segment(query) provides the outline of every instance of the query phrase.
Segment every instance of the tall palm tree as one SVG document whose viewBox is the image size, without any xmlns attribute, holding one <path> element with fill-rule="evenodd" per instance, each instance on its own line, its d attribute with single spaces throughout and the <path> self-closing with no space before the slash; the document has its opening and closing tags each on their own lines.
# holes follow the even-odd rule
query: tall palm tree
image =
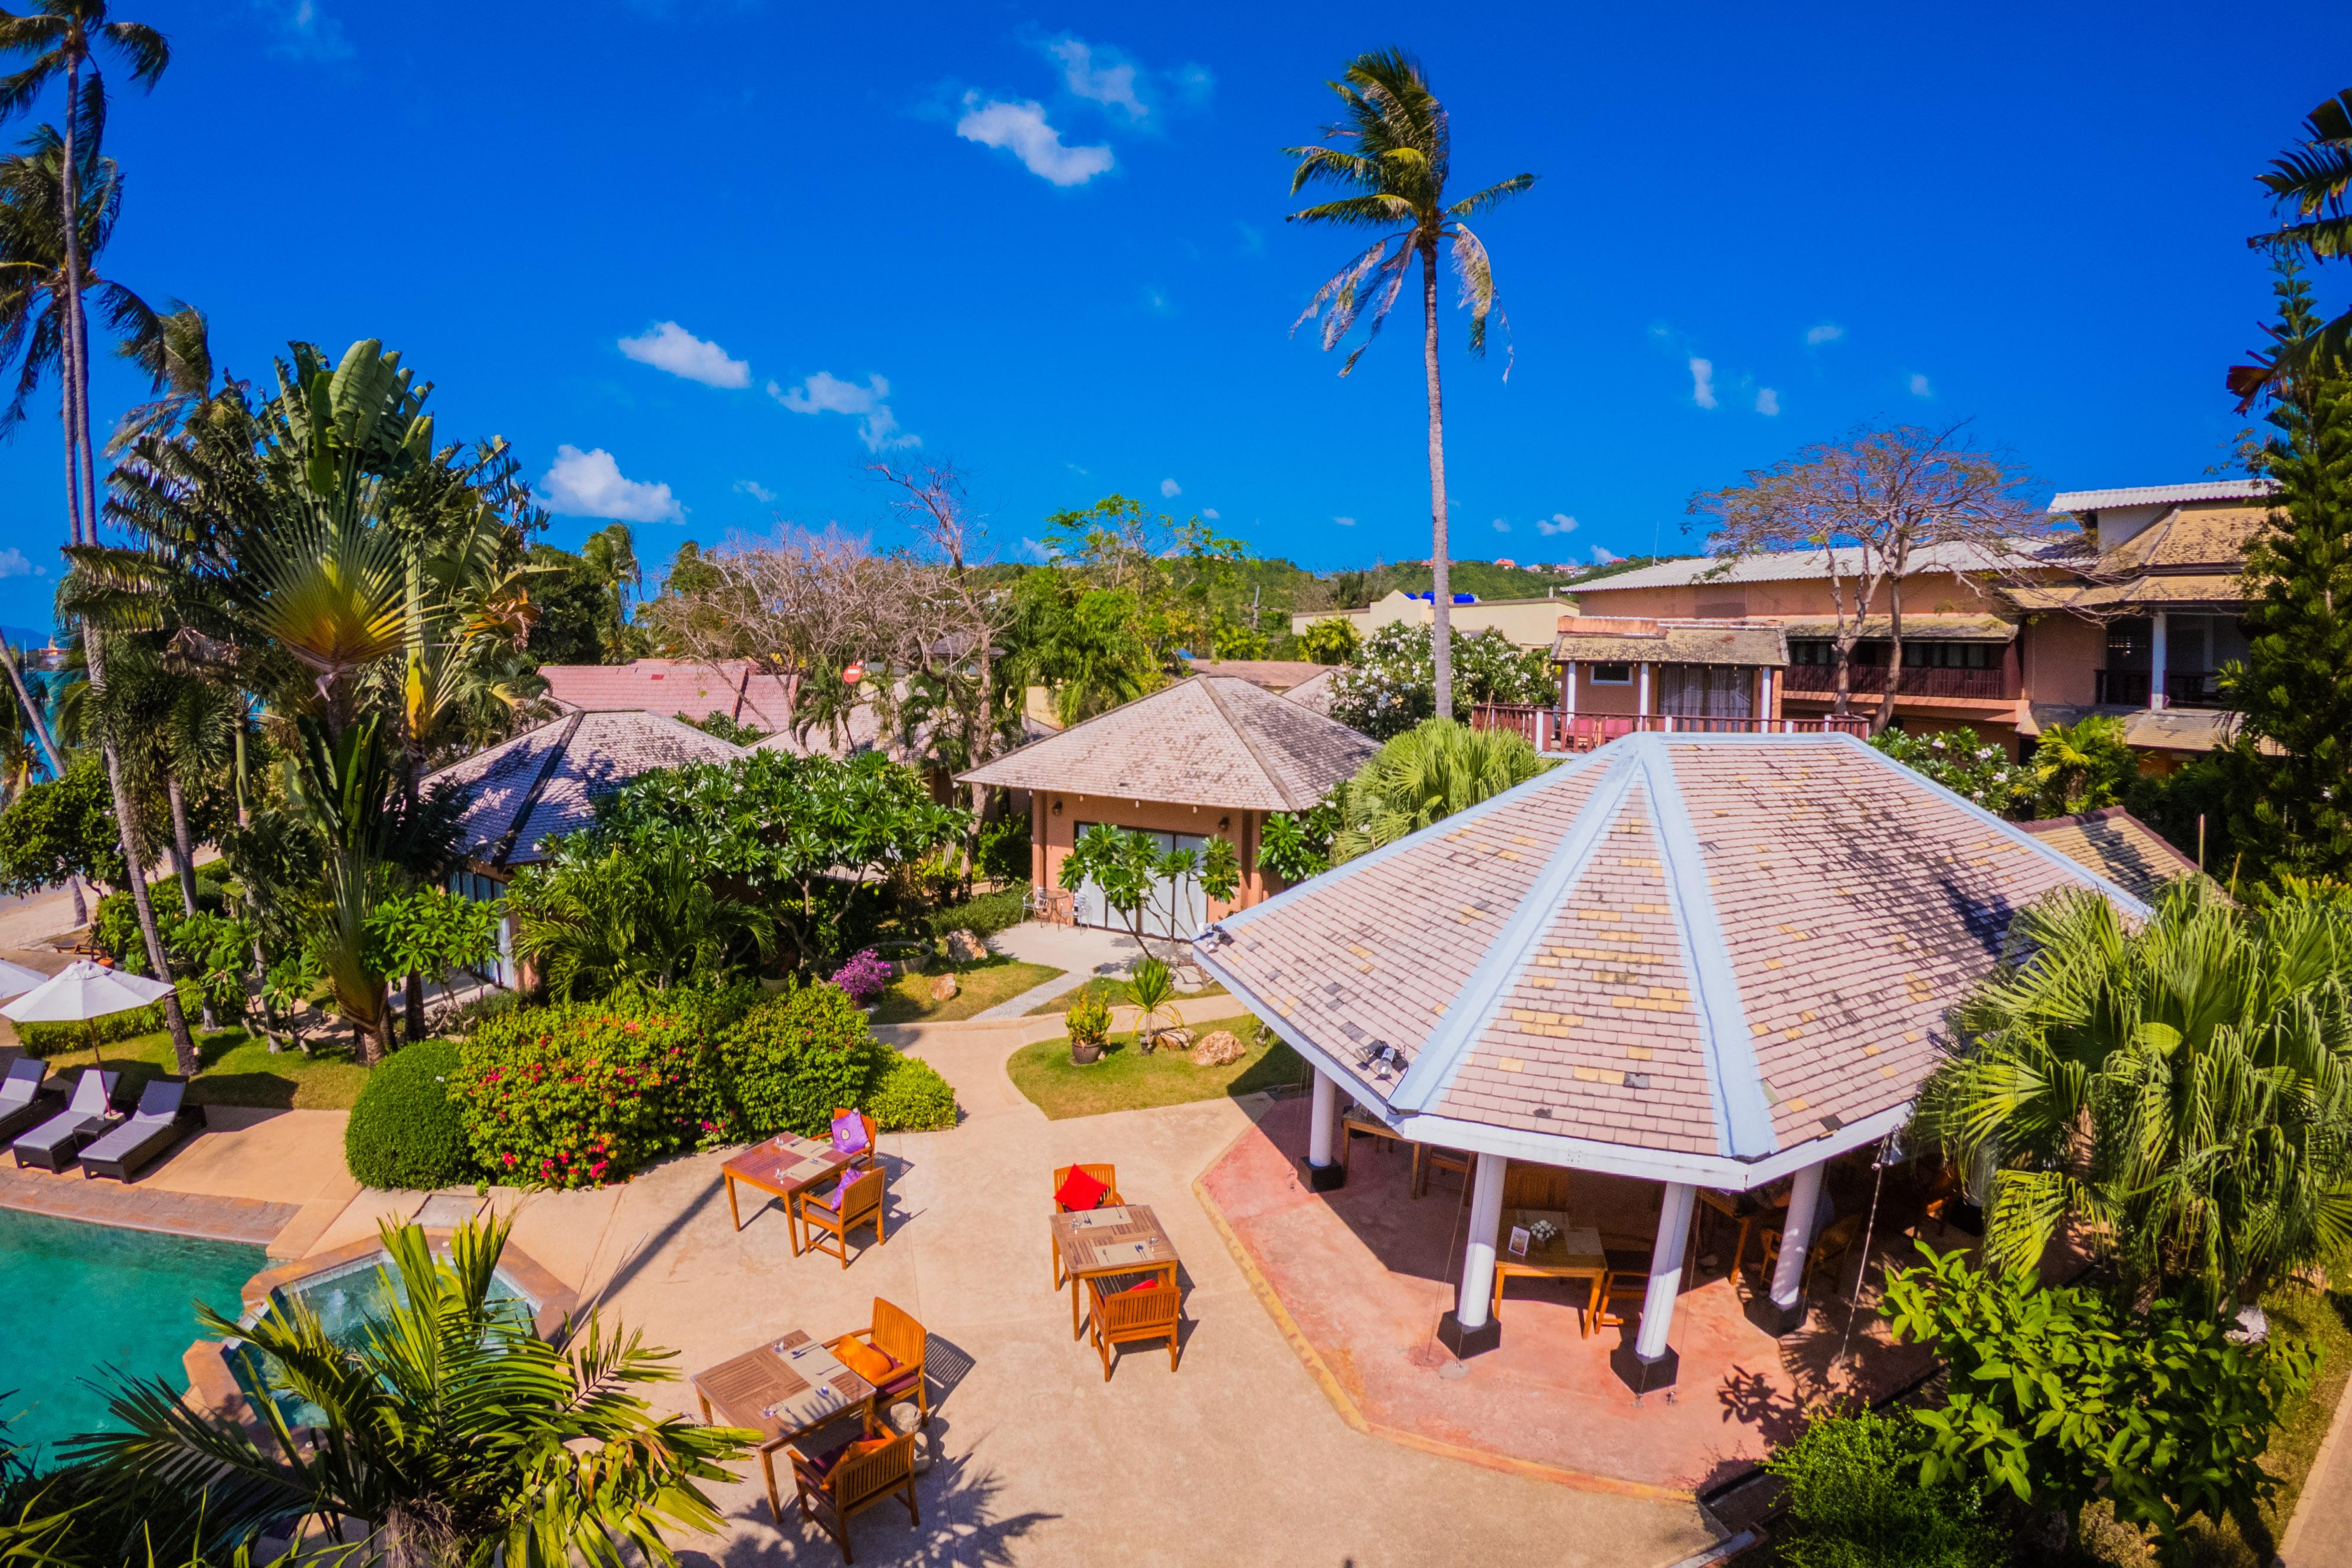
<svg viewBox="0 0 2352 1568">
<path fill-rule="evenodd" d="M 604 635 L 605 662 L 614 664 L 625 662 L 628 647 L 627 609 L 632 592 L 643 596 L 643 571 L 634 549 L 633 534 L 625 523 L 615 521 L 586 538 L 580 555 L 589 573 L 610 596 L 610 616 Z"/>
<path fill-rule="evenodd" d="M 437 1258 L 421 1228 L 383 1223 L 385 1307 L 354 1344 L 332 1339 L 313 1311 L 297 1301 L 247 1326 L 200 1307 L 198 1326 L 236 1342 L 271 1393 L 298 1396 L 318 1414 L 298 1435 L 274 1396 L 257 1401 L 261 1431 L 185 1403 L 166 1381 L 120 1385 L 110 1403 L 115 1429 L 73 1439 L 68 1456 L 110 1506 L 83 1526 L 94 1532 L 104 1519 L 136 1520 L 152 1544 L 184 1552 L 199 1532 L 223 1549 L 255 1544 L 261 1536 L 302 1538 L 314 1523 L 331 1542 L 351 1521 L 366 1533 L 352 1559 L 324 1547 L 320 1562 L 360 1561 L 406 1568 L 503 1563 L 512 1568 L 677 1562 L 664 1531 L 717 1531 L 724 1521 L 703 1486 L 730 1479 L 753 1433 L 656 1415 L 636 1390 L 675 1378 L 674 1355 L 588 1317 L 549 1343 L 491 1291 L 509 1222 L 464 1226 Z"/>
<path fill-rule="evenodd" d="M 1342 782 L 1334 794 L 1341 825 L 1334 837 L 1330 858 L 1335 864 L 1379 848 L 1534 778 L 1552 767 L 1517 733 L 1501 729 L 1474 730 L 1449 717 L 1438 716 L 1387 741 L 1353 778 Z"/>
<path fill-rule="evenodd" d="M 1986 982 L 1957 1015 L 1966 1046 L 1922 1091 L 1919 1123 L 1965 1168 L 1989 1172 L 1987 1256 L 2012 1269 L 2032 1269 L 2063 1228 L 2111 1258 L 2131 1284 L 2185 1290 L 2221 1312 L 2352 1237 L 2352 909 L 2343 898 L 2293 885 L 2254 911 L 2233 909 L 2209 881 L 2176 883 L 2141 929 L 2130 929 L 2105 898 L 2066 894 L 2025 911 L 2015 931 L 2028 959 Z"/>
<path fill-rule="evenodd" d="M 2352 258 L 2352 88 L 2320 103 L 2305 120 L 2302 143 L 2281 153 L 2258 181 L 2271 195 L 2275 213 L 2293 220 L 2248 240 L 2250 246 L 2275 253 L 2304 254 L 2319 260 Z M 2292 340 L 2273 329 L 2273 350 L 2229 371 L 2227 383 L 2245 409 L 2315 359 L 2325 362 L 2352 357 L 2352 311 L 2347 311 L 2309 336 Z"/>
<path fill-rule="evenodd" d="M 1352 193 L 1290 214 L 1286 221 L 1388 231 L 1322 286 L 1292 329 L 1325 312 L 1321 343 L 1327 351 L 1343 340 L 1360 319 L 1368 320 L 1365 340 L 1348 355 L 1339 374 L 1348 375 L 1395 304 L 1415 258 L 1421 265 L 1432 507 L 1433 640 L 1436 714 L 1452 714 L 1449 540 L 1439 355 L 1438 250 L 1444 244 L 1471 317 L 1468 342 L 1473 356 L 1484 356 L 1489 315 L 1508 327 L 1499 308 L 1486 249 L 1465 222 L 1532 185 L 1537 176 L 1524 172 L 1448 204 L 1445 188 L 1450 170 L 1450 125 L 1446 111 L 1430 90 L 1417 60 L 1394 48 L 1359 56 L 1330 87 L 1345 106 L 1342 120 L 1323 130 L 1326 139 L 1352 145 L 1285 148 L 1295 162 L 1292 193 L 1316 183 L 1336 185 Z"/>
</svg>

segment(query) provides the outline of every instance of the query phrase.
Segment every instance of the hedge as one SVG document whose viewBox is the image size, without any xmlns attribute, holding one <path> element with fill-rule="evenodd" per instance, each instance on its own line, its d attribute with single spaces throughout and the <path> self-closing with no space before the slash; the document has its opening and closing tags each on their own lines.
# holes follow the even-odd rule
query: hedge
<svg viewBox="0 0 2352 1568">
<path fill-rule="evenodd" d="M 927 1131 L 951 1128 L 956 1123 L 957 1108 L 952 1088 L 936 1070 L 920 1059 L 893 1054 L 880 1071 L 862 1107 L 874 1118 L 878 1131 Z"/>
<path fill-rule="evenodd" d="M 956 930 L 969 930 L 984 938 L 1018 924 L 1026 917 L 1031 888 L 1025 880 L 965 902 L 933 911 L 925 919 L 933 936 L 943 937 Z"/>
<path fill-rule="evenodd" d="M 459 1071 L 461 1052 L 457 1042 L 425 1039 L 399 1050 L 367 1076 L 346 1126 L 346 1162 L 352 1176 L 364 1186 L 378 1188 L 433 1189 L 471 1179 L 474 1168 L 459 1103 L 449 1089 Z"/>
</svg>

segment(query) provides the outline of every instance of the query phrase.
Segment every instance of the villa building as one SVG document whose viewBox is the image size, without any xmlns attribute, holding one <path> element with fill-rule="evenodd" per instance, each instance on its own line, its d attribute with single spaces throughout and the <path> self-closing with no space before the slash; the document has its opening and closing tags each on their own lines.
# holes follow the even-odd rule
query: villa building
<svg viewBox="0 0 2352 1568">
<path fill-rule="evenodd" d="M 1451 627 L 1466 637 L 1492 629 L 1524 649 L 1549 647 L 1558 616 L 1573 603 L 1559 595 L 1482 601 L 1470 594 L 1455 594 L 1450 615 Z M 1433 602 L 1430 593 L 1409 594 L 1398 589 L 1364 609 L 1295 612 L 1291 617 L 1294 634 L 1318 621 L 1338 619 L 1349 622 L 1361 639 L 1384 625 L 1401 622 L 1427 626 L 1433 622 Z"/>
</svg>

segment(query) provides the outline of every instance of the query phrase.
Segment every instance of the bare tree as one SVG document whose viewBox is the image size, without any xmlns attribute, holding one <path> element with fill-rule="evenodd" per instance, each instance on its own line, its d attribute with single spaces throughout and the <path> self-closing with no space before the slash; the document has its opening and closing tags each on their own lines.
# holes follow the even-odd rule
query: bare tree
<svg viewBox="0 0 2352 1568">
<path fill-rule="evenodd" d="M 1874 736 L 1889 725 L 1903 678 L 1903 589 L 1906 577 L 1919 569 L 1947 570 L 1984 595 L 1991 580 L 2021 580 L 2047 570 L 2052 562 L 2042 552 L 2054 542 L 2051 522 L 2024 494 L 2031 476 L 2007 454 L 1980 450 L 1964 436 L 1965 422 L 1933 431 L 1910 426 L 1863 427 L 1836 442 L 1815 444 L 1769 469 L 1752 471 L 1738 485 L 1693 497 L 1688 510 L 1707 526 L 1709 551 L 1720 558 L 1719 573 L 1741 559 L 1769 551 L 1814 550 L 1825 568 L 1836 616 L 1834 713 L 1851 712 L 1853 652 L 1883 593 L 1886 601 L 1890 648 L 1885 689 L 1870 725 Z"/>
</svg>

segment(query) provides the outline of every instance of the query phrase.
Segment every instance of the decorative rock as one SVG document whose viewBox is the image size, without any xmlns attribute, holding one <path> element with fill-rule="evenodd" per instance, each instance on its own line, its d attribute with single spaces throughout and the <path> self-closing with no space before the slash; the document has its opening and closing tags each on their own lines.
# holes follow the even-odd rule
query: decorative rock
<svg viewBox="0 0 2352 1568">
<path fill-rule="evenodd" d="M 952 998 L 958 995 L 961 988 L 957 977 L 951 974 L 943 974 L 934 979 L 930 988 L 932 1000 L 943 1002 Z"/>
<path fill-rule="evenodd" d="M 1190 1051 L 1195 1043 L 1193 1033 L 1190 1029 L 1179 1026 L 1157 1030 L 1155 1044 L 1157 1049 L 1173 1051 Z"/>
<path fill-rule="evenodd" d="M 1246 1054 L 1246 1048 L 1232 1030 L 1219 1030 L 1209 1034 L 1192 1053 L 1190 1059 L 1194 1065 L 1207 1067 L 1230 1065 Z"/>
<path fill-rule="evenodd" d="M 951 961 L 961 964 L 979 962 L 988 956 L 989 951 L 982 939 L 970 930 L 959 929 L 950 933 L 946 939 L 948 956 Z"/>
</svg>

